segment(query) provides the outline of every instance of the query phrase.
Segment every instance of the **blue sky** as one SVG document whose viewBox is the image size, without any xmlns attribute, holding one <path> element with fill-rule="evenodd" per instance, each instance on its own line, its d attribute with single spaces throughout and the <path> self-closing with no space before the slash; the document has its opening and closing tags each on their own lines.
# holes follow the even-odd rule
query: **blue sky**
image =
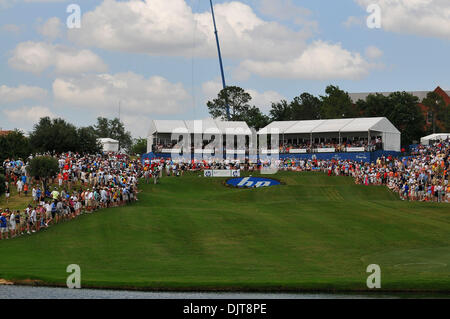
<svg viewBox="0 0 450 319">
<path fill-rule="evenodd" d="M 221 87 L 220 74 L 208 0 L 0 0 L 0 33 L 2 41 L 0 49 L 0 127 L 4 129 L 18 128 L 29 132 L 40 116 L 62 117 L 77 125 L 93 125 L 97 116 L 116 117 L 121 104 L 121 117 L 134 136 L 145 136 L 149 119 L 191 119 L 208 117 L 206 101 L 216 96 Z M 320 95 L 330 83 L 350 92 L 357 92 L 433 90 L 437 86 L 450 91 L 449 57 L 450 53 L 450 2 L 446 0 L 344 0 L 338 1 L 274 0 L 255 0 L 225 1 L 214 1 L 225 68 L 227 84 L 240 86 L 251 93 L 255 105 L 268 112 L 271 102 L 292 98 L 304 92 Z M 67 5 L 78 4 L 81 9 L 81 28 L 72 30 L 67 27 Z M 366 21 L 371 14 L 365 10 L 374 3 L 379 10 L 380 28 L 369 28 Z"/>
</svg>

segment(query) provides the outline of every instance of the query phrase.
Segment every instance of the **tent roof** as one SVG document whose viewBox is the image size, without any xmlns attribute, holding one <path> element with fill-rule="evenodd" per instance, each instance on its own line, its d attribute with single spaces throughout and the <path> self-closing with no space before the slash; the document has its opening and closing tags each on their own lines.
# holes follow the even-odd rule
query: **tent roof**
<svg viewBox="0 0 450 319">
<path fill-rule="evenodd" d="M 213 132 L 218 129 L 218 127 L 216 123 L 213 119 L 204 119 L 202 120 L 188 120 L 183 122 L 185 122 L 189 132 L 192 133 L 201 134 L 206 131 Z"/>
<path fill-rule="evenodd" d="M 375 117 L 373 118 L 357 118 L 344 127 L 339 131 L 344 132 L 365 132 L 370 130 L 372 131 L 376 131 L 394 133 L 400 133 L 396 127 L 385 117 Z"/>
<path fill-rule="evenodd" d="M 400 133 L 388 119 L 383 117 L 375 117 L 373 118 L 355 118 L 341 119 L 319 120 L 295 121 L 273 122 L 258 132 L 258 134 L 262 134 L 263 130 L 273 128 L 277 128 L 280 130 L 280 134 L 299 134 L 316 133 L 339 132 L 368 132 L 369 130 L 374 131 L 386 132 L 400 134 Z"/>
<path fill-rule="evenodd" d="M 109 138 L 98 138 L 97 140 L 101 142 L 102 143 L 117 143 L 118 145 L 119 141 Z"/>
<path fill-rule="evenodd" d="M 331 119 L 329 120 L 324 120 L 319 126 L 315 127 L 312 131 L 313 133 L 330 132 L 338 132 L 344 127 L 350 123 L 354 119 Z"/>
<path fill-rule="evenodd" d="M 250 129 L 245 121 L 222 121 L 216 120 L 215 122 L 220 130 L 225 133 L 227 132 L 227 129 L 232 129 L 234 130 L 230 130 L 237 135 L 250 135 L 252 134 Z"/>
<path fill-rule="evenodd" d="M 183 129 L 187 129 L 185 122 L 180 120 L 152 120 L 150 125 L 150 129 L 149 134 L 151 135 L 157 132 L 158 133 L 171 133 L 175 130 Z"/>
<path fill-rule="evenodd" d="M 437 134 L 432 134 L 421 138 L 421 141 L 424 141 L 438 139 L 443 139 L 450 138 L 450 133 L 435 133 Z"/>
<path fill-rule="evenodd" d="M 266 134 L 267 131 L 270 135 L 270 131 L 278 129 L 280 134 L 284 134 L 288 128 L 289 129 L 292 126 L 298 123 L 300 121 L 274 121 L 267 126 L 261 129 L 258 133 L 259 134 Z"/>
<path fill-rule="evenodd" d="M 206 118 L 208 119 L 196 120 L 152 120 L 150 126 L 149 135 L 153 135 L 155 133 L 171 133 L 175 131 L 180 132 L 182 130 L 186 130 L 190 133 L 213 133 L 218 130 L 220 130 L 225 134 L 228 128 L 238 129 L 238 134 L 240 131 L 242 135 L 250 135 L 251 131 L 246 122 L 242 121 L 223 121 Z"/>
</svg>

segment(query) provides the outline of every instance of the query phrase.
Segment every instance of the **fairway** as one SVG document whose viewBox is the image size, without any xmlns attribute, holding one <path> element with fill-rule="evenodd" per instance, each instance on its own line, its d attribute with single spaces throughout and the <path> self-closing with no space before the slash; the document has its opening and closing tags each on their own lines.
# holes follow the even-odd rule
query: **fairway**
<svg viewBox="0 0 450 319">
<path fill-rule="evenodd" d="M 283 185 L 257 189 L 241 189 L 226 187 L 223 178 L 208 179 L 193 173 L 182 177 L 164 177 L 158 185 L 142 184 L 138 202 L 131 206 L 109 209 L 81 216 L 76 220 L 55 226 L 34 235 L 0 241 L 0 278 L 11 280 L 36 280 L 48 284 L 66 285 L 66 267 L 70 264 L 80 264 L 82 287 L 130 288 L 156 290 L 285 290 L 366 290 L 367 265 L 380 264 L 382 290 L 450 291 L 450 204 L 440 204 L 402 201 L 385 187 L 355 185 L 351 177 L 329 177 L 321 173 L 280 172 L 272 177 L 282 181 Z"/>
</svg>

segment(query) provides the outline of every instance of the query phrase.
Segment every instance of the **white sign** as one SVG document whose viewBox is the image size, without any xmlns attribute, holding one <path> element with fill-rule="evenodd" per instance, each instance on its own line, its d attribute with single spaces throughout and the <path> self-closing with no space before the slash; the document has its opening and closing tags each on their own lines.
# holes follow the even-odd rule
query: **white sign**
<svg viewBox="0 0 450 319">
<path fill-rule="evenodd" d="M 234 150 L 228 149 L 227 148 L 226 153 L 231 154 L 236 154 L 245 155 L 245 150 Z"/>
<path fill-rule="evenodd" d="M 335 148 L 320 148 L 315 150 L 317 151 L 315 152 L 320 153 L 326 153 L 335 152 Z"/>
<path fill-rule="evenodd" d="M 289 153 L 294 154 L 307 153 L 307 149 L 290 149 Z"/>
<path fill-rule="evenodd" d="M 204 170 L 204 176 L 207 177 L 240 177 L 240 170 Z"/>
<path fill-rule="evenodd" d="M 346 151 L 349 152 L 364 152 L 365 150 L 365 148 L 363 147 L 350 147 L 346 148 Z"/>
<path fill-rule="evenodd" d="M 162 149 L 161 152 L 164 153 L 179 154 L 181 153 L 181 149 Z"/>
<path fill-rule="evenodd" d="M 266 149 L 262 149 L 261 152 L 261 154 L 279 154 L 279 149 L 274 149 L 270 150 Z"/>
</svg>

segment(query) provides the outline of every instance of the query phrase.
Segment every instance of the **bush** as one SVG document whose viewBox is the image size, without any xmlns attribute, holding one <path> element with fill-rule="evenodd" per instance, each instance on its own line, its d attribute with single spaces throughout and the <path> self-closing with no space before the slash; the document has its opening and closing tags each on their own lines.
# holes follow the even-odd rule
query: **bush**
<svg viewBox="0 0 450 319">
<path fill-rule="evenodd" d="M 44 187 L 46 187 L 48 179 L 55 176 L 59 173 L 59 167 L 57 159 L 49 156 L 39 156 L 32 159 L 30 163 L 29 171 L 30 175 L 36 178 L 42 179 L 44 183 Z"/>
<path fill-rule="evenodd" d="M 5 192 L 5 177 L 2 175 L 0 175 L 0 196 L 2 196 Z"/>
</svg>

